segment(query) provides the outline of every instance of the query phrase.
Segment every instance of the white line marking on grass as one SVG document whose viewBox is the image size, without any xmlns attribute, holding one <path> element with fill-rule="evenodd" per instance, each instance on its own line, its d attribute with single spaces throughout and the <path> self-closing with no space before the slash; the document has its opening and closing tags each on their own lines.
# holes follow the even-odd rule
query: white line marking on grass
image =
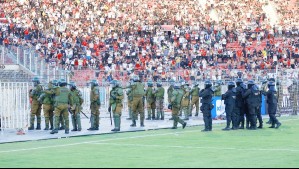
<svg viewBox="0 0 299 169">
<path fill-rule="evenodd" d="M 120 146 L 124 146 L 141 147 L 149 147 L 166 148 L 174 148 L 191 149 L 206 149 L 223 150 L 228 150 L 245 151 L 282 151 L 295 152 L 299 152 L 299 150 L 285 149 L 246 149 L 232 148 L 228 148 L 210 147 L 206 147 L 182 146 L 178 146 L 158 145 L 154 145 L 136 144 L 127 144 L 109 143 L 93 143 L 91 144 L 102 145 Z"/>
<path fill-rule="evenodd" d="M 144 138 L 151 137 L 163 136 L 172 135 L 182 134 L 186 133 L 190 133 L 201 132 L 197 130 L 191 130 L 193 131 L 175 132 L 160 134 L 154 134 L 138 136 L 128 137 L 118 138 L 114 138 L 102 140 L 92 141 L 76 143 L 60 145 L 50 146 L 39 147 L 24 149 L 19 149 L 3 151 L 0 151 L 0 154 L 3 153 L 19 152 L 24 151 L 38 150 L 43 149 L 57 148 L 64 147 L 74 146 L 79 145 L 88 144 L 104 142 L 110 141 L 114 141 L 130 139 Z"/>
</svg>

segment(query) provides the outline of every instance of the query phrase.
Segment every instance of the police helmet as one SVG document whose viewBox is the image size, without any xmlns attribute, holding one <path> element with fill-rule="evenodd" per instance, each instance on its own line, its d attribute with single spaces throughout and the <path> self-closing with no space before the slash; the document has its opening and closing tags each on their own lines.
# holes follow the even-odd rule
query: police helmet
<svg viewBox="0 0 299 169">
<path fill-rule="evenodd" d="M 157 87 L 162 87 L 162 82 L 161 81 L 157 81 Z"/>
<path fill-rule="evenodd" d="M 180 82 L 176 82 L 174 85 L 175 90 L 176 89 L 180 89 L 181 85 L 181 83 Z"/>
<path fill-rule="evenodd" d="M 182 86 L 186 85 L 186 84 L 185 80 L 181 79 L 183 80 L 180 80 L 181 87 Z"/>
<path fill-rule="evenodd" d="M 139 76 L 134 76 L 133 79 L 134 82 L 139 82 L 140 80 Z"/>
<path fill-rule="evenodd" d="M 240 78 L 236 80 L 236 82 L 237 86 L 241 86 L 241 85 L 243 82 L 244 81 Z"/>
<path fill-rule="evenodd" d="M 275 82 L 271 81 L 268 83 L 268 88 L 272 87 L 270 86 L 275 86 Z"/>
<path fill-rule="evenodd" d="M 34 77 L 32 80 L 32 81 L 34 84 L 35 87 L 37 85 L 40 84 L 40 81 L 38 77 Z"/>
<path fill-rule="evenodd" d="M 59 84 L 60 87 L 66 86 L 67 84 L 66 80 L 64 79 L 60 79 Z"/>
<path fill-rule="evenodd" d="M 55 86 L 59 86 L 58 81 L 59 80 L 53 80 L 52 79 L 51 84 Z"/>
<path fill-rule="evenodd" d="M 274 78 L 270 78 L 269 81 L 270 82 L 275 82 L 275 79 Z"/>
<path fill-rule="evenodd" d="M 151 80 L 150 79 L 147 83 L 148 87 L 153 87 L 153 81 Z"/>
<path fill-rule="evenodd" d="M 205 81 L 205 89 L 211 88 L 212 86 L 212 84 L 210 80 L 206 80 L 208 81 Z"/>
<path fill-rule="evenodd" d="M 97 80 L 93 80 L 90 82 L 91 86 L 91 87 L 98 86 L 98 84 Z"/>
<path fill-rule="evenodd" d="M 194 88 L 195 87 L 199 86 L 199 82 L 198 81 L 194 81 L 193 84 Z"/>
<path fill-rule="evenodd" d="M 229 90 L 235 88 L 235 83 L 233 82 L 229 82 L 228 84 L 228 88 Z"/>
<path fill-rule="evenodd" d="M 248 81 L 248 86 L 247 84 L 249 90 L 250 89 L 255 85 L 255 84 L 253 80 L 249 80 L 251 81 Z"/>
<path fill-rule="evenodd" d="M 75 90 L 77 87 L 75 82 L 70 82 L 69 85 L 71 89 L 71 90 Z"/>
</svg>

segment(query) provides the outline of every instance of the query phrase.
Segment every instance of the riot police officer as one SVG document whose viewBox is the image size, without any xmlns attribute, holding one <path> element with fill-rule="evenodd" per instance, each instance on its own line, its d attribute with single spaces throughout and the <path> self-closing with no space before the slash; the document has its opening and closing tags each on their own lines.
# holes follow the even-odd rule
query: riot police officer
<svg viewBox="0 0 299 169">
<path fill-rule="evenodd" d="M 251 125 L 249 129 L 252 130 L 256 130 L 257 128 L 257 113 L 260 106 L 260 92 L 254 82 L 255 81 L 249 81 L 248 84 L 248 88 L 246 92 L 244 93 L 243 98 L 246 99 L 246 103 L 247 103 L 250 121 L 250 125 Z"/>
<path fill-rule="evenodd" d="M 172 78 L 169 82 L 170 83 L 170 87 L 167 89 L 168 99 L 168 103 L 171 104 L 172 93 L 174 90 L 174 86 L 175 82 Z M 173 116 L 168 120 L 173 120 L 173 117 L 172 119 Z"/>
<path fill-rule="evenodd" d="M 147 108 L 148 116 L 146 120 L 151 120 L 151 119 L 155 120 L 156 117 L 155 116 L 156 102 L 155 95 L 153 87 L 153 83 L 150 79 L 150 81 L 148 81 L 147 86 L 148 84 L 148 88 L 147 88 L 145 93 L 147 104 Z"/>
<path fill-rule="evenodd" d="M 224 94 L 222 96 L 222 100 L 224 100 L 225 105 L 225 109 L 227 121 L 227 125 L 226 128 L 222 129 L 225 131 L 229 131 L 231 129 L 230 126 L 232 122 L 232 128 L 233 130 L 237 130 L 238 128 L 238 118 L 235 107 L 236 107 L 236 91 L 234 82 L 229 82 L 228 85 L 228 91 Z"/>
<path fill-rule="evenodd" d="M 91 114 L 90 120 L 91 122 L 91 126 L 88 130 L 92 131 L 99 130 L 99 125 L 100 117 L 99 119 L 100 113 L 100 111 L 99 110 L 101 105 L 100 96 L 100 91 L 98 83 L 96 80 L 92 80 L 90 84 L 91 84 L 90 104 Z"/>
<path fill-rule="evenodd" d="M 123 90 L 121 87 L 119 82 L 115 80 L 111 81 L 112 89 L 110 93 L 110 97 L 109 108 L 108 110 L 111 114 L 111 110 L 113 112 L 113 116 L 115 128 L 110 131 L 116 132 L 120 131 L 121 125 L 120 127 L 121 121 L 121 119 L 123 107 L 123 98 L 124 100 Z"/>
<path fill-rule="evenodd" d="M 155 89 L 154 94 L 155 94 L 156 104 L 157 112 L 157 116 L 156 120 L 160 120 L 160 116 L 162 121 L 163 120 L 164 120 L 165 113 L 164 112 L 164 96 L 165 90 L 162 86 L 162 82 L 160 81 L 158 81 L 157 84 L 157 89 Z"/>
<path fill-rule="evenodd" d="M 39 101 L 39 102 L 43 104 L 43 108 L 45 120 L 45 129 L 43 130 L 53 130 L 54 128 L 53 118 L 54 116 L 54 98 L 52 94 L 50 93 L 46 93 L 46 91 L 51 91 L 53 88 L 53 81 L 46 86 L 44 91 L 42 95 L 40 96 Z M 49 124 L 50 122 L 51 127 L 50 129 Z"/>
<path fill-rule="evenodd" d="M 203 114 L 205 126 L 205 129 L 201 131 L 203 132 L 207 132 L 212 131 L 212 118 L 211 111 L 214 107 L 212 103 L 212 99 L 214 92 L 213 88 L 212 90 L 212 85 L 211 81 L 207 80 L 205 83 L 205 89 L 202 89 L 199 94 L 199 97 L 201 97 L 201 101 L 202 105 L 201 108 L 200 108 Z"/>
<path fill-rule="evenodd" d="M 73 104 L 72 103 L 72 100 L 70 91 L 67 87 L 66 89 L 67 83 L 64 79 L 61 79 L 59 83 L 59 85 L 60 87 L 55 90 L 52 91 L 55 96 L 55 108 L 54 113 L 55 121 L 54 119 L 55 124 L 55 128 L 54 129 L 50 134 L 54 134 L 58 133 L 59 127 L 59 118 L 62 113 L 65 125 L 65 134 L 69 134 L 69 115 L 68 111 L 69 103 Z"/>
<path fill-rule="evenodd" d="M 34 88 L 29 94 L 29 95 L 32 100 L 31 108 L 30 121 L 30 128 L 29 126 L 28 130 L 34 130 L 35 116 L 37 120 L 37 125 L 36 130 L 41 130 L 41 111 L 42 105 L 38 100 L 40 97 L 43 91 L 43 89 L 41 85 L 40 86 L 40 82 L 39 78 L 35 77 L 32 81 L 34 84 Z"/>
<path fill-rule="evenodd" d="M 181 103 L 182 113 L 183 111 L 185 118 L 184 117 L 185 122 L 187 120 L 189 120 L 190 112 L 189 114 L 190 108 L 190 90 L 189 86 L 188 86 L 185 84 L 182 89 L 184 92 L 183 98 Z"/>
<path fill-rule="evenodd" d="M 144 112 L 144 107 L 143 98 L 145 94 L 144 90 L 144 86 L 141 82 L 139 77 L 138 76 L 134 76 L 134 82 L 131 86 L 133 99 L 132 102 L 132 108 L 133 118 L 132 122 L 131 127 L 136 127 L 136 121 L 138 117 L 139 112 L 140 114 L 140 126 L 143 127 L 144 127 L 144 121 L 145 117 Z"/>
<path fill-rule="evenodd" d="M 268 85 L 268 91 L 263 91 L 263 96 L 264 94 L 267 98 L 268 110 L 269 117 L 270 115 L 271 127 L 269 128 L 274 128 L 278 129 L 281 125 L 281 124 L 277 119 L 275 115 L 276 115 L 277 109 L 278 98 L 277 97 L 277 92 L 275 86 L 275 82 L 269 82 Z"/>
<path fill-rule="evenodd" d="M 239 116 L 238 121 L 238 126 L 240 126 L 239 130 L 240 129 L 244 129 L 245 121 L 245 117 L 244 117 L 246 113 L 246 105 L 244 100 L 243 97 L 242 97 L 246 90 L 247 89 L 244 89 L 245 86 L 242 79 L 237 79 L 236 84 L 237 85 L 236 90 L 236 106 L 235 108 L 237 116 Z"/>
<path fill-rule="evenodd" d="M 72 102 L 70 106 L 71 106 L 70 112 L 72 115 L 71 119 L 72 117 L 73 130 L 71 131 L 81 131 L 82 129 L 81 121 L 81 117 L 80 117 L 82 109 L 82 105 L 84 101 L 81 94 L 80 90 L 78 90 L 76 85 L 73 81 L 71 84 L 70 82 L 71 96 L 73 101 Z"/>
<path fill-rule="evenodd" d="M 186 126 L 188 124 L 181 119 L 180 120 L 179 114 L 181 107 L 181 103 L 183 98 L 184 92 L 181 88 L 180 84 L 178 81 L 174 86 L 174 91 L 172 92 L 172 96 L 170 105 L 167 107 L 172 110 L 172 115 L 174 120 L 172 129 L 177 129 L 177 127 L 178 123 L 182 124 L 183 128 L 183 130 Z"/>
</svg>

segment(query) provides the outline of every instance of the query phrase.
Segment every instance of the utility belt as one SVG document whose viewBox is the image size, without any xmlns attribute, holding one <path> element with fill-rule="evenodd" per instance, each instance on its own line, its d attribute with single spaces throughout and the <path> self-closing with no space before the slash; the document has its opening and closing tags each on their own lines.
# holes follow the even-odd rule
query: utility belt
<svg viewBox="0 0 299 169">
<path fill-rule="evenodd" d="M 144 96 L 142 95 L 134 95 L 133 98 L 142 98 Z"/>
</svg>

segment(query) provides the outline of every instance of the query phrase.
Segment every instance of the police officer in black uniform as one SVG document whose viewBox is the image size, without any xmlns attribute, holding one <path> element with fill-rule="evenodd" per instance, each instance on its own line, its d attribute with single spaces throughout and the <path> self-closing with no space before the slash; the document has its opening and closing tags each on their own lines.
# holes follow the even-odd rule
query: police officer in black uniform
<svg viewBox="0 0 299 169">
<path fill-rule="evenodd" d="M 275 82 L 269 82 L 268 85 L 269 90 L 267 91 L 263 91 L 263 96 L 264 94 L 267 98 L 268 109 L 268 113 L 270 117 L 271 124 L 272 124 L 270 128 L 274 128 L 278 129 L 281 125 L 281 123 L 277 120 L 276 116 L 277 108 L 278 104 L 277 106 L 278 101 L 277 92 L 275 86 Z M 276 128 L 275 126 L 276 124 Z"/>
<path fill-rule="evenodd" d="M 243 96 L 244 99 L 246 99 L 246 102 L 248 107 L 248 111 L 250 118 L 249 116 L 250 125 L 251 125 L 249 129 L 252 130 L 256 130 L 257 128 L 257 113 L 260 106 L 260 92 L 254 82 L 255 81 L 249 81 L 248 84 L 248 88 L 244 95 Z"/>
<path fill-rule="evenodd" d="M 263 127 L 263 120 L 261 111 L 262 101 L 262 92 L 260 91 L 259 97 L 260 95 L 259 100 L 260 104 L 257 110 L 257 118 L 259 122 L 259 127 L 257 128 L 262 129 Z M 260 89 L 256 86 L 258 90 Z"/>
<path fill-rule="evenodd" d="M 211 81 L 206 81 L 205 84 L 205 89 L 201 90 L 199 94 L 199 97 L 201 97 L 201 101 L 202 105 L 201 108 L 200 108 L 203 114 L 205 126 L 205 129 L 201 131 L 203 132 L 207 132 L 212 131 L 212 120 L 211 111 L 214 107 L 212 103 L 212 99 L 214 92 L 213 88 L 212 90 L 212 85 Z"/>
<path fill-rule="evenodd" d="M 227 131 L 231 130 L 230 126 L 232 122 L 232 128 L 233 130 L 237 130 L 239 128 L 238 125 L 238 118 L 235 107 L 236 107 L 236 94 L 235 83 L 233 82 L 229 82 L 228 85 L 228 91 L 224 94 L 222 96 L 222 100 L 224 100 L 225 106 L 226 117 L 227 119 L 227 127 L 222 130 Z"/>
<path fill-rule="evenodd" d="M 237 85 L 236 90 L 236 108 L 235 106 L 236 114 L 239 116 L 238 121 L 238 126 L 240 126 L 239 129 L 244 129 L 245 121 L 245 117 L 246 105 L 244 100 L 243 97 L 242 97 L 245 92 L 246 91 L 245 86 L 242 79 L 237 79 L 236 84 Z"/>
</svg>

